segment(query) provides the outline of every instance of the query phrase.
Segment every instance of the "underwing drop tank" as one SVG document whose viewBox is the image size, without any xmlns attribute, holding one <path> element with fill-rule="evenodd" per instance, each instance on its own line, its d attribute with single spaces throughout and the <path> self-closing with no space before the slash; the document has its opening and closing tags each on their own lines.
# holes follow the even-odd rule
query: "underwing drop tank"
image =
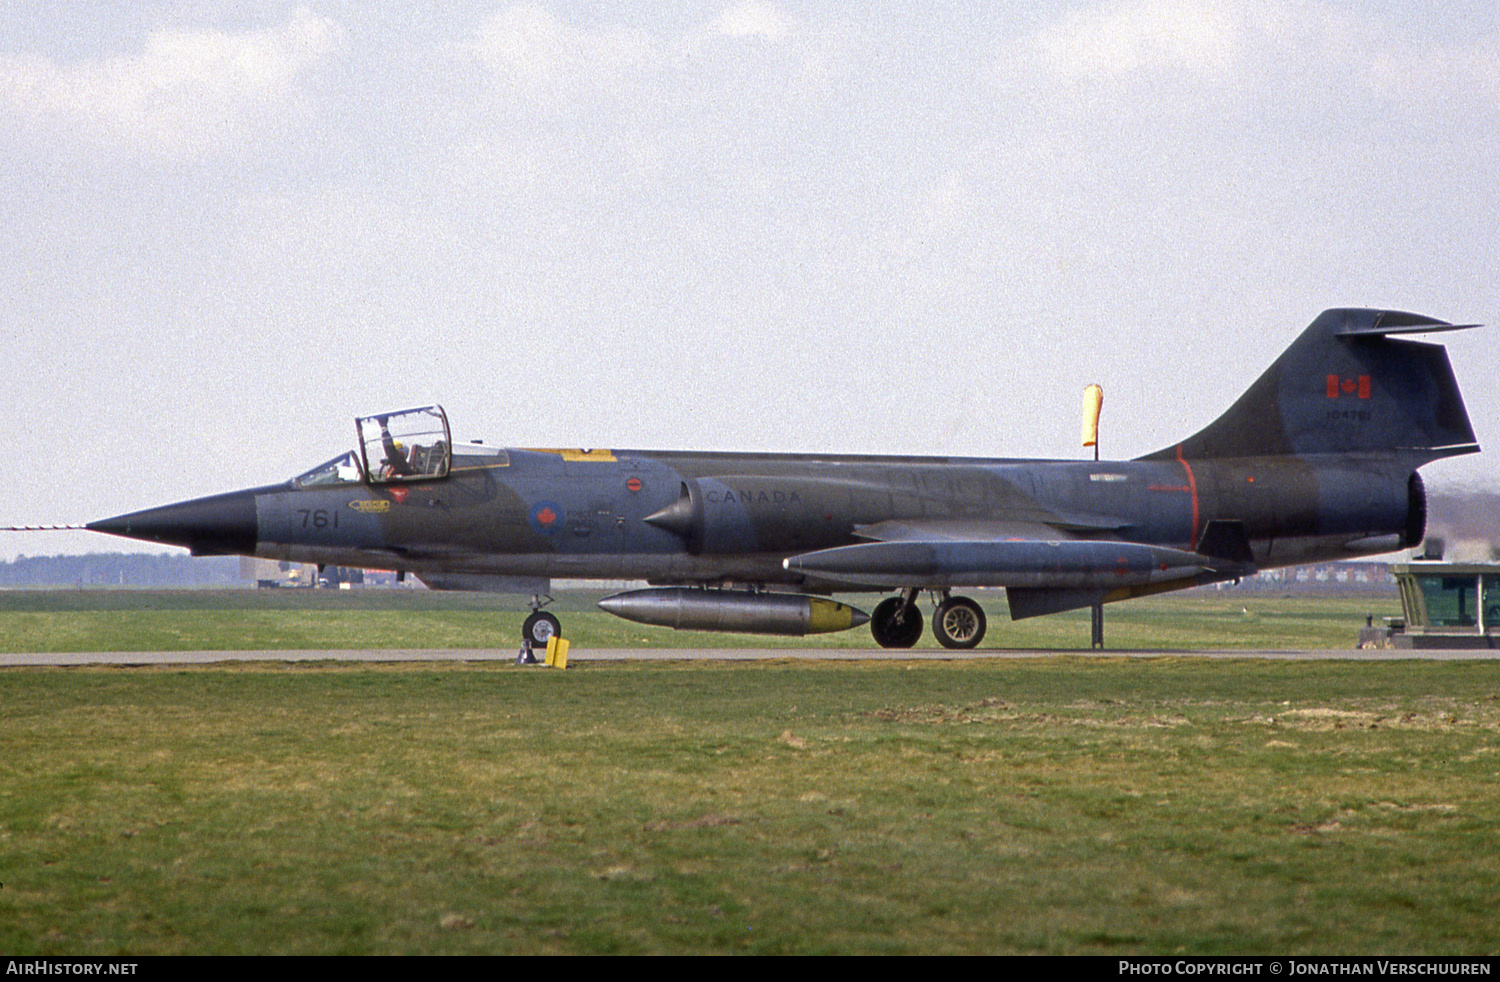
<svg viewBox="0 0 1500 982">
<path fill-rule="evenodd" d="M 673 588 L 652 588 L 619 593 L 599 601 L 600 608 L 616 616 L 639 623 L 678 629 L 800 636 L 845 630 L 868 623 L 869 616 L 860 610 L 824 597 L 801 594 L 763 593 L 717 589 Z"/>
<path fill-rule="evenodd" d="M 870 589 L 882 589 L 903 584 L 926 587 L 983 586 L 1074 588 L 1105 588 L 1152 584 L 1189 579 L 1217 564 L 1209 557 L 1168 547 L 1116 541 L 1061 540 L 1057 541 L 999 541 L 965 542 L 936 540 L 876 542 L 831 548 L 790 557 L 783 564 L 788 570 Z"/>
</svg>

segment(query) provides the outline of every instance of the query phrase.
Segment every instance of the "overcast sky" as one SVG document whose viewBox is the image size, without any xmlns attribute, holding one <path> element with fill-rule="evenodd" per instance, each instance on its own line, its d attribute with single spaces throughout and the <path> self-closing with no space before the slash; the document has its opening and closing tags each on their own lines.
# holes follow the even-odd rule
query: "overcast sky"
<svg viewBox="0 0 1500 982">
<path fill-rule="evenodd" d="M 0 4 L 0 358 L 7 437 L 0 461 L 0 524 L 76 523 L 199 495 L 282 480 L 354 445 L 353 416 L 439 401 L 459 438 L 499 444 L 1076 457 L 1082 387 L 1104 386 L 1103 455 L 1129 458 L 1170 444 L 1218 415 L 1323 308 L 1387 306 L 1491 328 L 1437 337 L 1448 346 L 1485 454 L 1426 468 L 1429 486 L 1495 485 L 1500 442 L 1500 8 L 1491 0 L 1442 4 L 1150 0 L 1056 3 L 206 3 L 202 2 Z M 127 548 L 124 539 L 0 533 L 0 556 Z"/>
</svg>

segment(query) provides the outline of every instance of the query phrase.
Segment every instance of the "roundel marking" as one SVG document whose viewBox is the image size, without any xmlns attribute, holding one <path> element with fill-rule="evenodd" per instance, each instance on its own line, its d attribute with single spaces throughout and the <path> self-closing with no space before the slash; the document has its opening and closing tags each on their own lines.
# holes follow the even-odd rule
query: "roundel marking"
<svg viewBox="0 0 1500 982">
<path fill-rule="evenodd" d="M 543 533 L 549 533 L 556 527 L 561 517 L 561 508 L 555 503 L 548 501 L 542 501 L 534 504 L 530 512 L 530 521 L 534 528 Z"/>
</svg>

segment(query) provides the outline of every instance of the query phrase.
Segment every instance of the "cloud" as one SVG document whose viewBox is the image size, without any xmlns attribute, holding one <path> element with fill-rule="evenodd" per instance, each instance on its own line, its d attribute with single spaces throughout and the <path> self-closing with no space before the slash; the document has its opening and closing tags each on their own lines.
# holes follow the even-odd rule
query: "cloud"
<svg viewBox="0 0 1500 982">
<path fill-rule="evenodd" d="M 1500 34 L 1468 41 L 1464 41 L 1415 53 L 1386 47 L 1362 60 L 1359 69 L 1361 82 L 1374 93 L 1408 105 L 1440 111 L 1455 99 L 1475 98 L 1488 104 L 1491 109 L 1500 108 Z"/>
<path fill-rule="evenodd" d="M 586 29 L 565 24 L 545 9 L 532 5 L 514 5 L 495 14 L 480 28 L 468 51 L 487 69 L 496 87 L 511 94 L 543 93 L 561 95 L 583 90 L 605 91 L 656 59 L 657 43 L 647 32 L 625 28 Z"/>
<path fill-rule="evenodd" d="M 198 157 L 214 148 L 277 124 L 283 116 L 304 112 L 299 83 L 305 73 L 326 61 L 339 45 L 342 31 L 335 22 L 300 9 L 282 27 L 241 33 L 214 31 L 152 33 L 140 53 L 69 64 L 26 54 L 0 55 L 0 115 L 68 141 L 172 157 Z"/>
<path fill-rule="evenodd" d="M 1395 43 L 1402 33 L 1374 16 L 1313 0 L 1107 0 L 1072 12 L 1022 40 L 1023 71 L 1036 70 L 1078 85 L 1112 84 L 1137 79 L 1153 85 L 1168 81 L 1184 82 L 1204 91 L 1216 89 L 1246 91 L 1269 88 L 1310 98 L 1378 100 L 1419 112 L 1466 102 L 1500 109 L 1500 36 L 1448 38 L 1428 45 Z"/>
<path fill-rule="evenodd" d="M 712 23 L 710 28 L 713 33 L 724 36 L 738 38 L 757 37 L 778 40 L 788 35 L 795 26 L 795 22 L 772 4 L 756 2 L 745 2 L 725 9 Z"/>
<path fill-rule="evenodd" d="M 730 5 L 699 26 L 674 33 L 657 33 L 616 25 L 583 26 L 561 20 L 544 6 L 517 3 L 497 12 L 484 23 L 463 52 L 484 67 L 495 90 L 502 95 L 526 98 L 533 108 L 642 94 L 642 83 L 654 84 L 659 94 L 693 87 L 692 79 L 743 63 L 740 41 L 774 42 L 762 48 L 782 49 L 802 24 L 771 3 L 750 1 Z M 814 52 L 802 50 L 795 57 L 812 62 Z"/>
<path fill-rule="evenodd" d="M 1042 29 L 1029 39 L 1030 48 L 1058 74 L 1071 78 L 1107 79 L 1139 71 L 1183 70 L 1204 75 L 1219 74 L 1236 64 L 1244 45 L 1244 32 L 1238 16 L 1228 6 L 1195 0 L 1111 0 L 1092 9 L 1070 11 L 1060 22 Z"/>
</svg>

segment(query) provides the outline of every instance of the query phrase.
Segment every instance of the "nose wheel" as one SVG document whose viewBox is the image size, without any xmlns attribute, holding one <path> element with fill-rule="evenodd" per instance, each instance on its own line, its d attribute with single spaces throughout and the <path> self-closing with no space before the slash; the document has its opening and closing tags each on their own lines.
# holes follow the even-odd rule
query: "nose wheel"
<svg viewBox="0 0 1500 982">
<path fill-rule="evenodd" d="M 523 643 L 527 643 L 536 648 L 544 648 L 551 637 L 561 637 L 562 633 L 560 621 L 556 616 L 541 609 L 546 603 L 552 602 L 551 596 L 544 598 L 536 594 L 530 604 L 532 612 L 523 623 L 521 635 Z"/>
<path fill-rule="evenodd" d="M 538 612 L 531 615 L 524 621 L 522 629 L 522 637 L 523 641 L 529 640 L 534 647 L 545 647 L 549 639 L 555 636 L 561 637 L 561 628 L 559 619 L 550 613 Z"/>
</svg>

